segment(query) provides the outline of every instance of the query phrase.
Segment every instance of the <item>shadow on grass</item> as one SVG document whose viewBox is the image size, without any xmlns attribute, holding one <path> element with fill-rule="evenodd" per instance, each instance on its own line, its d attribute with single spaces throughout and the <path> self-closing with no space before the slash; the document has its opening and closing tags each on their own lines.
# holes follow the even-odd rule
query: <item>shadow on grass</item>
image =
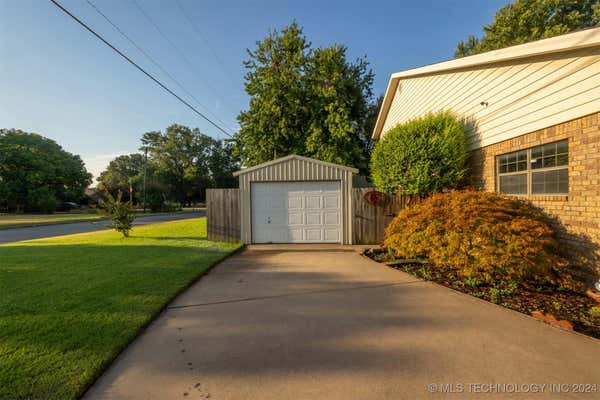
<svg viewBox="0 0 600 400">
<path fill-rule="evenodd" d="M 172 241 L 174 240 L 179 241 L 183 240 L 188 241 L 192 240 L 195 241 L 207 241 L 206 237 L 194 236 L 140 236 L 130 235 L 131 238 L 142 238 L 146 240 L 155 240 Z"/>
</svg>

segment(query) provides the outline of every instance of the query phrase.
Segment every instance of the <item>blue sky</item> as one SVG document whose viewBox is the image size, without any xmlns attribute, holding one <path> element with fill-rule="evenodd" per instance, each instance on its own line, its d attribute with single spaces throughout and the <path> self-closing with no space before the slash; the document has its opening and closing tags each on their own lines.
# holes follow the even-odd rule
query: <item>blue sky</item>
<svg viewBox="0 0 600 400">
<path fill-rule="evenodd" d="M 178 0 L 202 36 L 198 35 L 173 0 L 137 0 L 144 10 L 183 54 L 185 59 L 157 32 L 131 0 L 90 0 L 143 48 L 198 99 L 203 106 L 233 130 L 237 128 L 236 115 L 249 104 L 243 88 L 244 69 L 242 63 L 247 57 L 246 52 L 271 29 L 283 27 L 296 18 L 315 47 L 338 43 L 347 45 L 350 58 L 366 55 L 375 74 L 375 94 L 384 92 L 390 73 L 451 58 L 457 42 L 471 34 L 481 34 L 481 26 L 491 21 L 496 10 L 508 1 L 500 0 L 340 1 L 271 1 L 206 1 Z M 38 133 L 55 140 L 68 151 L 81 155 L 90 171 L 97 175 L 115 155 L 138 151 L 140 136 L 146 131 L 163 129 L 174 122 L 198 128 L 210 136 L 224 138 L 222 134 L 165 92 L 46 0 L 0 0 L 0 128 L 15 128 Z M 59 0 L 63 5 L 183 97 L 195 103 L 127 41 L 83 0 Z"/>
</svg>

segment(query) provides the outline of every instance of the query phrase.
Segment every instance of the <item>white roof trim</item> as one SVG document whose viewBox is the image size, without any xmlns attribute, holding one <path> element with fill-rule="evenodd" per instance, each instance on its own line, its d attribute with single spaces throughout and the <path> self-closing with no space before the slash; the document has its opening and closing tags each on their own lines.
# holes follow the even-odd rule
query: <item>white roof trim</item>
<svg viewBox="0 0 600 400">
<path fill-rule="evenodd" d="M 240 170 L 233 173 L 234 177 L 253 171 L 276 164 L 287 161 L 293 159 L 297 159 L 338 169 L 349 171 L 353 173 L 358 174 L 358 169 L 337 164 L 314 159 L 293 154 L 287 156 L 270 161 L 251 167 Z"/>
<path fill-rule="evenodd" d="M 380 135 L 398 84 L 401 79 L 416 77 L 445 72 L 482 65 L 487 65 L 541 55 L 578 50 L 584 48 L 600 46 L 600 26 L 554 37 L 496 50 L 461 58 L 428 65 L 395 73 L 391 75 L 380 112 L 372 135 L 373 139 L 378 139 Z"/>
</svg>

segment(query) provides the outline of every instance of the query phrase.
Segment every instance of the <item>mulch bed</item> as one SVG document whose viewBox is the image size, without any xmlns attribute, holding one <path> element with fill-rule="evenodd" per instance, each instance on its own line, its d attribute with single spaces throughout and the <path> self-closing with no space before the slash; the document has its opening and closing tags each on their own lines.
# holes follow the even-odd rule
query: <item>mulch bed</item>
<svg viewBox="0 0 600 400">
<path fill-rule="evenodd" d="M 600 339 L 600 316 L 592 316 L 589 310 L 598 303 L 584 294 L 560 287 L 551 285 L 542 285 L 534 286 L 521 283 L 504 284 L 495 286 L 475 281 L 470 281 L 458 275 L 457 271 L 450 268 L 438 268 L 424 261 L 418 260 L 404 260 L 394 259 L 389 253 L 376 249 L 371 249 L 364 252 L 364 255 L 393 268 L 401 270 L 422 279 L 433 281 L 442 285 L 528 315 L 535 311 L 540 311 L 547 315 L 553 315 L 556 319 L 570 321 L 575 331 Z"/>
</svg>

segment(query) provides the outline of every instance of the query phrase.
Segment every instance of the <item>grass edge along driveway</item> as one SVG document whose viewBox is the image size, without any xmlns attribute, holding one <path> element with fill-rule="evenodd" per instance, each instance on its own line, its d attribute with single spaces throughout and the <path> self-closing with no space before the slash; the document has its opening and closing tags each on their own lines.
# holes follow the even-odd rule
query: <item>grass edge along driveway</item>
<svg viewBox="0 0 600 400">
<path fill-rule="evenodd" d="M 213 242 L 206 239 L 206 218 L 200 218 L 136 227 L 128 239 L 113 231 L 96 232 L 0 245 L 0 372 L 0 399 L 77 399 L 110 364 L 114 359 L 172 299 L 211 267 L 242 245 L 234 243 Z"/>
</svg>

